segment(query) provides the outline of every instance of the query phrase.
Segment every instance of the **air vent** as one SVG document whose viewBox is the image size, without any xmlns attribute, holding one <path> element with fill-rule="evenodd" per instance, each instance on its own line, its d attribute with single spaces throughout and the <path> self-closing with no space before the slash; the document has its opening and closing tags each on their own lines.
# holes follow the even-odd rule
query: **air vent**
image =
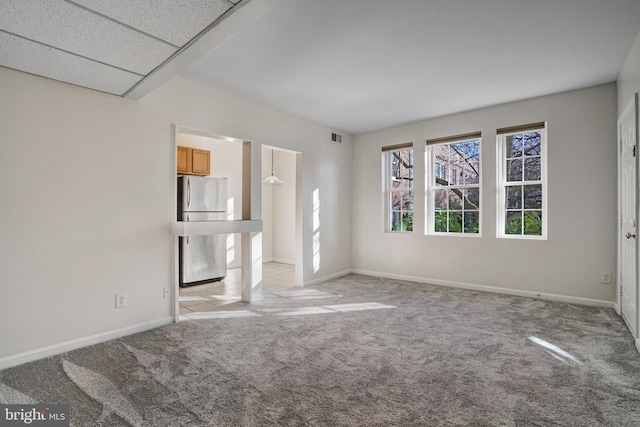
<svg viewBox="0 0 640 427">
<path fill-rule="evenodd" d="M 341 144 L 342 142 L 342 135 L 336 134 L 337 133 L 332 133 L 331 135 L 331 139 L 333 142 Z"/>
</svg>

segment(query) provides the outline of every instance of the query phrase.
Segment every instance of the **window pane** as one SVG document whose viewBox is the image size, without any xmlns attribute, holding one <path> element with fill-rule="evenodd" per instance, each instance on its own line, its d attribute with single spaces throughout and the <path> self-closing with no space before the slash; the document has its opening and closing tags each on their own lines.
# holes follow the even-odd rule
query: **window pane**
<svg viewBox="0 0 640 427">
<path fill-rule="evenodd" d="M 457 143 L 451 145 L 452 147 L 460 157 L 462 159 L 466 161 L 478 161 L 480 152 L 480 140 L 471 140 L 468 141 Z"/>
<path fill-rule="evenodd" d="M 451 165 L 451 184 L 454 185 L 463 185 L 464 181 L 465 166 L 467 166 L 463 163 L 455 163 Z"/>
<path fill-rule="evenodd" d="M 479 211 L 464 211 L 464 233 L 479 233 Z"/>
<path fill-rule="evenodd" d="M 524 188 L 524 209 L 542 209 L 542 185 L 525 185 Z"/>
<path fill-rule="evenodd" d="M 507 172 L 506 176 L 508 182 L 513 182 L 522 181 L 522 159 L 516 159 L 512 160 L 507 160 Z"/>
<path fill-rule="evenodd" d="M 389 194 L 390 199 L 390 203 L 389 205 L 393 211 L 399 211 L 401 210 L 402 202 L 402 191 L 394 191 Z"/>
<path fill-rule="evenodd" d="M 455 211 L 449 213 L 449 232 L 457 232 L 461 233 L 462 231 L 462 218 L 463 216 L 461 211 Z"/>
<path fill-rule="evenodd" d="M 524 235 L 542 235 L 542 211 L 526 211 L 524 214 Z"/>
<path fill-rule="evenodd" d="M 522 144 L 523 134 L 518 134 L 516 135 L 511 135 L 506 137 L 506 154 L 507 158 L 513 158 L 522 156 Z"/>
<path fill-rule="evenodd" d="M 464 184 L 468 185 L 471 184 L 478 184 L 480 176 L 479 171 L 479 162 L 472 162 L 465 164 L 464 169 L 465 173 L 464 178 Z"/>
<path fill-rule="evenodd" d="M 522 186 L 510 186 L 506 188 L 506 209 L 522 209 Z"/>
<path fill-rule="evenodd" d="M 394 212 L 391 212 L 391 230 L 394 231 L 399 231 L 401 227 L 401 213 L 396 211 L 392 211 Z"/>
<path fill-rule="evenodd" d="M 461 190 L 457 189 L 453 190 L 449 190 L 449 210 L 461 210 L 462 208 L 462 200 L 461 196 L 462 194 Z"/>
<path fill-rule="evenodd" d="M 436 184 L 437 185 L 442 185 L 442 183 L 438 180 L 443 180 L 445 175 L 444 176 L 445 165 L 439 162 L 434 162 L 434 176 Z"/>
<path fill-rule="evenodd" d="M 524 181 L 537 181 L 541 179 L 541 157 L 526 157 L 524 160 Z"/>
<path fill-rule="evenodd" d="M 448 164 L 450 161 L 450 150 L 449 145 L 444 144 L 446 145 L 437 145 L 433 146 L 434 154 L 434 159 L 438 162 L 444 164 Z"/>
<path fill-rule="evenodd" d="M 531 132 L 524 134 L 524 140 L 523 145 L 524 155 L 530 156 L 541 155 L 541 137 L 540 132 Z"/>
<path fill-rule="evenodd" d="M 450 144 L 450 148 L 451 150 L 452 156 L 455 156 L 453 160 L 454 161 L 458 160 L 467 156 L 465 155 L 466 151 L 465 144 L 464 142 L 459 142 L 461 143 L 454 143 Z"/>
<path fill-rule="evenodd" d="M 475 210 L 479 209 L 480 199 L 480 188 L 470 188 L 463 191 L 464 197 L 464 210 Z"/>
<path fill-rule="evenodd" d="M 448 190 L 434 190 L 433 195 L 434 193 L 434 208 L 436 211 L 439 210 L 446 210 L 448 205 L 448 203 L 447 205 L 448 199 L 447 194 Z"/>
<path fill-rule="evenodd" d="M 447 212 L 440 212 L 436 211 L 434 214 L 434 230 L 437 232 L 446 232 L 447 230 Z"/>
<path fill-rule="evenodd" d="M 506 211 L 505 228 L 505 234 L 522 234 L 522 211 Z"/>
<path fill-rule="evenodd" d="M 414 201 L 414 192 L 412 191 L 408 191 L 403 193 L 402 198 L 403 196 L 403 210 L 409 211 L 413 211 Z"/>
<path fill-rule="evenodd" d="M 440 163 L 436 164 L 435 173 L 435 180 L 436 186 L 444 186 L 448 185 L 449 178 L 448 177 L 449 169 L 448 165 Z"/>
<path fill-rule="evenodd" d="M 400 190 L 391 192 L 391 209 L 397 211 L 403 210 L 404 211 L 409 210 L 413 210 L 413 191 L 405 190 Z"/>
<path fill-rule="evenodd" d="M 394 190 L 408 189 L 409 187 L 409 181 L 407 180 L 394 178 L 391 183 L 391 189 Z"/>
</svg>

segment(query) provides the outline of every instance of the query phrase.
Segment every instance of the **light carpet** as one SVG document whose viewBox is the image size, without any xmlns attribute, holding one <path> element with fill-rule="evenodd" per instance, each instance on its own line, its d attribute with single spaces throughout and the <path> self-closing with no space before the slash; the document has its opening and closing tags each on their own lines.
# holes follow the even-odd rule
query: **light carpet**
<svg viewBox="0 0 640 427">
<path fill-rule="evenodd" d="M 0 403 L 70 403 L 73 426 L 548 426 L 640 426 L 640 357 L 621 319 L 612 310 L 355 275 L 350 275 L 307 288 L 267 295 L 262 303 L 226 305 L 208 315 L 0 371 Z"/>
</svg>

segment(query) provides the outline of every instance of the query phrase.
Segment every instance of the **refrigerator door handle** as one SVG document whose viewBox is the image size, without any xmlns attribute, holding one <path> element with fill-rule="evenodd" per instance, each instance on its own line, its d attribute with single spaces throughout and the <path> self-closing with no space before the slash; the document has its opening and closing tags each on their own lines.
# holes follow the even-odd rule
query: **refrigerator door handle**
<svg viewBox="0 0 640 427">
<path fill-rule="evenodd" d="M 190 198 L 191 194 L 190 187 L 191 184 L 189 179 L 188 177 L 186 178 L 187 182 L 187 210 L 188 210 L 190 203 Z"/>
</svg>

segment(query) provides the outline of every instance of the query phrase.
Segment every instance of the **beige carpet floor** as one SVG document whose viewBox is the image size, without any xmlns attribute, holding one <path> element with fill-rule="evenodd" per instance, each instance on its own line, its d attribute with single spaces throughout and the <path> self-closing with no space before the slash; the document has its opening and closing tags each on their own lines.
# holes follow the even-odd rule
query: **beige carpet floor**
<svg viewBox="0 0 640 427">
<path fill-rule="evenodd" d="M 640 426 L 640 357 L 626 328 L 613 310 L 456 289 L 351 274 L 313 287 L 273 293 L 260 303 L 227 305 L 191 320 L 0 371 L 0 403 L 69 403 L 74 426 L 549 426 Z"/>
</svg>

